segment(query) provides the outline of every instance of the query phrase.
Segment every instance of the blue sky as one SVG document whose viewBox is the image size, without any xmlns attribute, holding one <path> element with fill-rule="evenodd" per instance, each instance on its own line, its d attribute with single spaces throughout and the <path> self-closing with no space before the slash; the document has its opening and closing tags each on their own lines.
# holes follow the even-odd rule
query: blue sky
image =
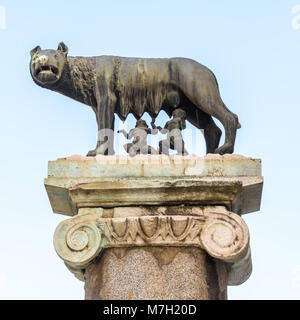
<svg viewBox="0 0 300 320">
<path fill-rule="evenodd" d="M 74 154 L 84 154 L 94 146 L 97 130 L 94 115 L 90 108 L 56 93 L 40 88 L 33 83 L 29 71 L 30 50 L 38 44 L 43 48 L 56 48 L 61 40 L 69 46 L 69 55 L 91 56 L 108 54 L 121 56 L 162 57 L 182 56 L 194 59 L 210 68 L 216 74 L 223 100 L 232 111 L 238 114 L 242 128 L 238 131 L 235 153 L 262 159 L 263 174 L 265 179 L 261 211 L 244 216 L 250 230 L 254 270 L 251 277 L 244 285 L 228 288 L 229 299 L 300 299 L 300 258 L 299 247 L 300 205 L 297 200 L 299 196 L 299 175 L 300 59 L 300 29 L 293 28 L 291 21 L 297 17 L 291 10 L 300 0 L 262 1 L 216 1 L 175 1 L 117 1 L 26 1 L 0 0 L 0 5 L 6 9 L 6 29 L 0 29 L 0 149 L 1 154 L 0 177 L 0 209 L 1 219 L 0 248 L 0 299 L 82 299 L 84 295 L 83 285 L 65 267 L 54 251 L 52 239 L 55 226 L 66 217 L 53 214 L 42 181 L 47 175 L 47 161 Z M 128 118 L 129 127 L 133 125 L 133 118 Z M 160 121 L 166 120 L 166 115 L 160 114 Z"/>
</svg>

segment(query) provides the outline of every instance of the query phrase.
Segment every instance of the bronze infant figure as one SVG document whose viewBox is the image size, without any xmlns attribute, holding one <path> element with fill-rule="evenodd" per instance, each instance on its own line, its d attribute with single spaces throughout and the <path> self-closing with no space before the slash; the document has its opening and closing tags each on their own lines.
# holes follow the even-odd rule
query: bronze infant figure
<svg viewBox="0 0 300 320">
<path fill-rule="evenodd" d="M 158 154 L 157 150 L 147 144 L 147 135 L 152 134 L 152 131 L 144 120 L 140 119 L 141 120 L 137 120 L 135 128 L 130 130 L 128 134 L 125 130 L 118 130 L 117 133 L 122 133 L 127 140 L 128 138 L 128 140 L 133 138 L 133 142 L 125 144 L 124 147 L 125 151 L 132 157 L 133 157 L 138 154 Z"/>
<path fill-rule="evenodd" d="M 186 119 L 199 129 L 203 129 L 206 143 L 206 153 L 233 153 L 236 134 L 236 130 L 240 127 L 237 116 L 226 107 L 220 96 L 217 80 L 212 72 L 206 67 L 193 60 L 185 58 L 129 58 L 114 56 L 82 57 L 74 57 L 68 56 L 68 48 L 62 41 L 56 50 L 50 49 L 43 50 L 38 46 L 31 50 L 30 72 L 35 83 L 42 87 L 58 92 L 92 107 L 95 113 L 98 126 L 98 139 L 96 148 L 88 153 L 89 157 L 99 154 L 113 154 L 113 145 L 109 147 L 114 141 L 101 132 L 105 129 L 114 129 L 114 116 L 115 112 L 123 121 L 130 112 L 139 120 L 145 111 L 154 119 L 162 109 L 170 116 L 175 108 L 180 108 L 186 112 Z M 216 125 L 212 117 L 216 117 L 224 126 L 226 135 L 224 145 L 219 147 L 221 131 Z"/>
<path fill-rule="evenodd" d="M 182 135 L 181 131 L 186 128 L 185 117 L 186 119 L 186 112 L 179 108 L 172 111 L 172 119 L 167 122 L 163 128 L 156 126 L 153 120 L 151 124 L 153 129 L 158 129 L 162 133 L 167 135 L 166 139 L 159 141 L 159 154 L 169 155 L 169 149 L 176 150 L 178 155 L 188 155 L 188 151 L 186 150 L 184 141 Z"/>
</svg>

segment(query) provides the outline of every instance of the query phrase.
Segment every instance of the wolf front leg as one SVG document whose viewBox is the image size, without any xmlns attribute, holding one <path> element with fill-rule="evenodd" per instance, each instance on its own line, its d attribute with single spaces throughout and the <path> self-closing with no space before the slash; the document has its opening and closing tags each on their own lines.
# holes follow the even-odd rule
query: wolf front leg
<svg viewBox="0 0 300 320">
<path fill-rule="evenodd" d="M 117 99 L 113 93 L 108 93 L 99 98 L 97 102 L 98 102 L 97 107 L 96 116 L 98 127 L 98 132 L 97 145 L 95 149 L 88 152 L 87 156 L 95 156 L 99 154 L 106 155 L 114 155 L 114 119 L 115 119 L 114 115 L 115 107 Z"/>
</svg>

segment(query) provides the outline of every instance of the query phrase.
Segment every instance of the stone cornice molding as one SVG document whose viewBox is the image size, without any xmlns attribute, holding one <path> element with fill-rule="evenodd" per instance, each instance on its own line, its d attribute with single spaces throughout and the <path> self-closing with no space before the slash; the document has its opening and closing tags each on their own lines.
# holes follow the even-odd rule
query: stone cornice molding
<svg viewBox="0 0 300 320">
<path fill-rule="evenodd" d="M 181 215 L 124 217 L 110 218 L 104 218 L 98 213 L 92 213 L 80 214 L 64 221 L 59 224 L 54 235 L 54 245 L 57 253 L 64 261 L 69 268 L 78 278 L 82 278 L 81 273 L 93 259 L 97 257 L 103 248 L 165 246 L 177 246 L 197 247 L 207 252 L 210 256 L 228 263 L 230 266 L 245 257 L 249 248 L 249 234 L 247 226 L 240 216 L 224 209 L 220 210 L 208 207 L 197 215 Z M 235 279 L 240 278 L 235 275 Z"/>
<path fill-rule="evenodd" d="M 189 205 L 219 205 L 226 206 L 230 211 L 240 214 L 250 213 L 259 210 L 260 205 L 263 181 L 261 174 L 261 160 L 248 158 L 238 155 L 214 155 L 210 154 L 203 157 L 189 156 L 172 156 L 168 157 L 163 155 L 151 156 L 140 155 L 133 158 L 121 156 L 107 156 L 88 157 L 74 156 L 49 162 L 48 177 L 45 181 L 45 185 L 53 211 L 57 213 L 72 216 L 77 215 L 80 208 L 91 207 L 98 207 L 109 208 L 121 206 L 138 206 L 142 205 L 167 206 L 184 204 Z"/>
</svg>

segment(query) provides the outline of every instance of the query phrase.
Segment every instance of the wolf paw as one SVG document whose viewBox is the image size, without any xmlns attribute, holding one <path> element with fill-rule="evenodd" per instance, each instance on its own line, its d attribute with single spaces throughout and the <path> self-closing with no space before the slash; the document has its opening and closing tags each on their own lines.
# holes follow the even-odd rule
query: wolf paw
<svg viewBox="0 0 300 320">
<path fill-rule="evenodd" d="M 225 154 L 229 154 L 227 153 L 232 154 L 234 150 L 234 149 L 233 145 L 229 143 L 225 143 L 225 144 L 215 150 L 215 153 L 218 154 L 222 155 Z"/>
<path fill-rule="evenodd" d="M 96 156 L 96 149 L 94 150 L 90 150 L 87 154 L 88 157 L 92 157 Z"/>
</svg>

